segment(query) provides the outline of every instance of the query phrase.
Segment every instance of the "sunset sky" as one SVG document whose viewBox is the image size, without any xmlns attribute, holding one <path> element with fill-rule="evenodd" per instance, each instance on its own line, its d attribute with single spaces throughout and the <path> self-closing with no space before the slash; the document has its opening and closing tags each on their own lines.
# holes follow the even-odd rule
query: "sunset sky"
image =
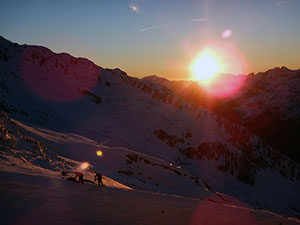
<svg viewBox="0 0 300 225">
<path fill-rule="evenodd" d="M 14 42 L 41 45 L 45 46 L 56 52 L 67 52 L 73 55 L 88 58 L 100 66 L 107 68 L 120 68 L 132 76 L 141 77 L 148 75 L 156 75 L 172 79 L 191 79 L 189 67 L 197 55 L 204 49 L 211 49 L 219 58 L 225 66 L 222 72 L 227 73 L 242 73 L 259 72 L 278 66 L 286 66 L 292 69 L 300 68 L 300 0 L 171 0 L 103 0 L 85 1 L 81 0 L 21 1 L 10 0 L 1 2 L 0 13 L 0 35 Z"/>
</svg>

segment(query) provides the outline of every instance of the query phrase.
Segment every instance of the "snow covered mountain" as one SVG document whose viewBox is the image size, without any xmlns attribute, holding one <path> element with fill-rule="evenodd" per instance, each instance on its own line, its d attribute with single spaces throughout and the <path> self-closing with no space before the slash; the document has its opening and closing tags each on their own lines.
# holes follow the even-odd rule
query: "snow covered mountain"
<svg viewBox="0 0 300 225">
<path fill-rule="evenodd" d="M 270 210 L 286 216 L 300 217 L 300 166 L 278 151 L 246 128 L 197 104 L 188 102 L 166 87 L 146 79 L 139 79 L 131 77 L 119 69 L 104 69 L 83 58 L 75 58 L 65 53 L 57 54 L 44 47 L 36 46 L 19 45 L 0 38 L 0 107 L 3 112 L 1 117 L 2 125 L 1 170 L 20 173 L 28 170 L 33 171 L 47 169 L 51 171 L 73 170 L 82 162 L 87 161 L 94 169 L 102 171 L 113 184 L 134 189 L 195 198 L 225 204 Z M 100 148 L 104 155 L 100 159 L 96 153 Z"/>
<path fill-rule="evenodd" d="M 234 86 L 234 81 L 242 78 L 244 81 L 243 88 L 237 94 L 223 98 L 219 98 L 208 93 L 199 85 L 195 82 L 191 81 L 172 81 L 154 76 L 145 77 L 144 80 L 149 80 L 155 83 L 159 83 L 169 88 L 184 99 L 189 102 L 203 106 L 218 114 L 223 116 L 229 119 L 233 122 L 244 126 L 265 141 L 270 145 L 299 163 L 300 159 L 299 142 L 300 132 L 299 127 L 300 109 L 300 70 L 290 70 L 286 67 L 270 69 L 263 73 L 236 76 L 234 75 L 222 75 L 222 79 L 229 79 L 231 86 Z"/>
<path fill-rule="evenodd" d="M 194 183 L 193 177 L 179 176 L 181 169 L 177 167 L 172 167 L 159 160 L 122 148 L 104 146 L 92 140 L 77 134 L 57 132 L 35 126 L 30 126 L 12 119 L 2 113 L 0 117 L 1 147 L 0 167 L 1 189 L 1 224 L 68 224 L 80 221 L 85 224 L 103 223 L 118 224 L 128 223 L 133 224 L 184 224 L 188 223 L 196 225 L 200 223 L 213 224 L 299 224 L 297 218 L 285 218 L 277 214 L 264 210 L 254 210 L 248 205 L 227 195 L 201 188 L 198 184 Z M 156 184 L 155 192 L 141 191 L 141 186 L 135 190 L 116 181 L 120 180 L 133 186 L 137 183 L 134 177 L 125 178 L 123 174 L 130 174 L 129 171 L 118 170 L 128 164 L 139 163 L 138 172 L 135 168 L 131 175 L 139 172 L 140 181 L 147 175 L 141 172 L 148 173 Z M 64 171 L 69 174 L 73 171 L 81 170 L 83 163 L 69 158 L 89 160 L 89 168 L 83 171 L 87 185 L 79 186 L 66 182 L 64 177 L 60 177 L 60 172 Z M 103 179 L 105 187 L 97 190 L 93 184 L 93 171 L 100 169 L 106 175 Z M 195 191 L 200 195 L 196 198 L 183 197 L 184 191 Z M 95 157 L 95 152 L 100 148 L 103 152 L 105 159 Z M 180 188 L 180 195 L 170 195 L 170 190 Z M 166 188 L 170 188 L 165 195 Z M 79 145 L 81 151 L 77 150 Z"/>
<path fill-rule="evenodd" d="M 216 108 L 216 112 L 246 127 L 269 144 L 283 153 L 289 156 L 295 161 L 300 162 L 300 146 L 299 142 L 300 132 L 300 70 L 290 70 L 285 67 L 280 68 L 274 68 L 263 73 L 259 73 L 255 75 L 249 76 L 246 88 L 243 91 L 239 96 L 236 96 L 226 100 Z"/>
</svg>

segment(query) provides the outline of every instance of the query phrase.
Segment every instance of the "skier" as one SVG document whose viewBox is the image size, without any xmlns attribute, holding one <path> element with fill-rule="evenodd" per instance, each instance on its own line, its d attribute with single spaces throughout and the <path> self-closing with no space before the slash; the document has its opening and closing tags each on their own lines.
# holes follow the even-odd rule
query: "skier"
<svg viewBox="0 0 300 225">
<path fill-rule="evenodd" d="M 79 183 L 80 183 L 84 184 L 83 175 L 83 173 L 76 171 L 74 171 L 75 176 L 75 180 L 78 176 L 79 181 L 78 179 Z"/>
<path fill-rule="evenodd" d="M 99 188 L 101 186 L 99 185 L 104 186 L 102 182 L 102 174 L 98 172 L 95 172 L 95 182 L 97 179 Z"/>
</svg>

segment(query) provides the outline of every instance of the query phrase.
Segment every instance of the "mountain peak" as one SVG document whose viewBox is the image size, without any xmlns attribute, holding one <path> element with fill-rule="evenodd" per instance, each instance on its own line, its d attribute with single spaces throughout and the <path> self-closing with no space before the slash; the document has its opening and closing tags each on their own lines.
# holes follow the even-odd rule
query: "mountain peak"
<svg viewBox="0 0 300 225">
<path fill-rule="evenodd" d="M 146 76 L 141 79 L 145 80 L 149 80 L 155 82 L 162 82 L 160 81 L 164 82 L 166 82 L 170 81 L 166 78 L 155 75 L 148 75 L 150 76 Z"/>
</svg>

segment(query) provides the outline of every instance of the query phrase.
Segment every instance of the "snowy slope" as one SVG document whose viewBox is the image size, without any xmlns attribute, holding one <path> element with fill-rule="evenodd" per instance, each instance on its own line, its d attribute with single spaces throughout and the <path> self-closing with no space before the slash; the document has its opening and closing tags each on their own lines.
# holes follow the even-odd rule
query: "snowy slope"
<svg viewBox="0 0 300 225">
<path fill-rule="evenodd" d="M 252 207 L 272 210 L 287 216 L 299 216 L 300 183 L 299 166 L 243 127 L 232 123 L 228 120 L 198 105 L 186 102 L 167 88 L 147 80 L 140 80 L 129 76 L 119 69 L 104 69 L 85 59 L 73 57 L 67 54 L 56 54 L 43 47 L 14 44 L 2 38 L 0 42 L 1 50 L 1 86 L 0 91 L 1 109 L 6 112 L 23 132 L 28 132 L 41 142 L 54 153 L 69 160 L 87 161 L 96 169 L 103 171 L 108 177 L 132 188 L 170 194 L 201 198 L 211 196 L 218 201 L 241 202 Z M 100 148 L 104 153 L 102 158 L 97 157 L 96 152 Z M 61 164 L 56 170 L 61 170 L 65 163 Z M 10 163 L 12 159 L 4 159 Z M 214 192 L 224 193 L 218 195 Z"/>
<path fill-rule="evenodd" d="M 61 172 L 64 171 L 70 175 L 68 176 L 74 176 L 73 171 L 81 171 L 85 173 L 85 178 L 93 182 L 95 168 L 90 164 L 88 170 L 82 169 L 82 162 L 71 159 L 63 156 L 65 152 L 58 151 L 58 154 L 49 149 L 50 144 L 46 142 L 41 142 L 32 131 L 39 134 L 53 142 L 58 142 L 62 145 L 65 140 L 66 134 L 47 131 L 47 135 L 9 118 L 5 114 L 1 116 L 0 122 L 1 136 L 1 151 L 0 149 L 1 158 L 0 171 L 4 172 L 15 173 L 33 176 L 42 176 L 56 178 L 61 177 Z M 104 183 L 106 186 L 127 189 L 132 189 L 113 180 L 108 177 L 104 176 Z M 84 141 L 75 135 L 75 138 L 70 137 L 71 141 L 75 139 L 78 143 L 82 143 Z M 89 139 L 87 143 L 92 142 Z"/>
<path fill-rule="evenodd" d="M 24 224 L 52 224 L 136 224 L 171 224 L 175 225 L 184 224 L 198 225 L 202 224 L 211 225 L 237 225 L 241 224 L 250 225 L 268 225 L 281 224 L 290 225 L 299 224 L 298 220 L 287 219 L 266 211 L 258 210 L 252 210 L 248 208 L 230 206 L 202 200 L 163 195 L 155 193 L 140 191 L 129 191 L 104 187 L 100 188 L 93 186 L 75 184 L 58 179 L 39 176 L 35 177 L 17 174 L 9 174 L 0 172 L 0 177 L 2 181 L 0 188 L 1 194 L 0 198 L 1 202 L 1 220 L 2 224 L 13 224 L 17 225 Z"/>
<path fill-rule="evenodd" d="M 246 86 L 241 94 L 228 99 L 221 104 L 216 108 L 216 112 L 240 124 L 245 126 L 268 143 L 293 159 L 299 163 L 300 161 L 299 141 L 300 133 L 300 70 L 290 70 L 285 67 L 280 68 L 275 68 L 262 73 L 249 76 Z"/>
<path fill-rule="evenodd" d="M 204 198 L 216 198 L 220 201 L 224 201 L 219 196 L 203 187 L 199 184 L 196 184 L 191 174 L 179 168 L 175 168 L 162 160 L 142 154 L 126 148 L 105 146 L 92 140 L 76 134 L 55 132 L 44 128 L 32 127 L 11 119 L 5 115 L 1 115 L 1 130 L 3 139 L 1 143 L 1 171 L 11 172 L 32 175 L 38 175 L 54 177 L 58 177 L 62 171 L 72 174 L 73 171 L 79 170 L 85 173 L 86 178 L 93 180 L 93 171 L 100 171 L 107 176 L 104 177 L 104 184 L 109 186 L 110 180 L 114 179 L 112 187 L 119 186 L 117 180 L 134 188 L 145 189 L 162 193 L 193 196 Z M 88 169 L 81 169 L 81 165 L 86 162 L 90 163 Z M 97 156 L 97 152 L 101 149 L 103 156 Z M 184 177 L 179 175 L 183 172 L 187 173 Z M 235 199 L 228 197 L 227 202 Z M 122 185 L 128 189 L 130 187 Z M 169 179 L 164 179 L 169 176 Z"/>
<path fill-rule="evenodd" d="M 0 173 L 1 183 L 0 189 L 1 209 L 1 224 L 93 224 L 97 223 L 114 224 L 227 224 L 299 224 L 300 221 L 295 218 L 286 218 L 265 210 L 255 210 L 243 203 L 228 196 L 203 190 L 198 198 L 185 197 L 168 193 L 162 194 L 163 190 L 157 187 L 155 192 L 143 191 L 129 188 L 106 176 L 103 179 L 105 186 L 100 188 L 86 181 L 85 185 L 78 184 L 67 180 L 60 175 L 59 171 L 69 171 L 80 170 L 80 162 L 63 157 L 53 152 L 52 150 L 77 158 L 79 153 L 83 159 L 88 159 L 95 164 L 91 164 L 89 169 L 82 171 L 85 175 L 85 179 L 92 179 L 91 170 L 100 170 L 105 174 L 109 173 L 121 181 L 123 177 L 112 172 L 118 168 L 118 164 L 122 164 L 121 155 L 118 150 L 103 146 L 101 147 L 105 161 L 110 160 L 109 165 L 92 160 L 87 153 L 83 155 L 75 149 L 69 150 L 62 148 L 66 142 L 73 143 L 90 146 L 94 146 L 94 151 L 99 148 L 96 142 L 78 135 L 67 133 L 61 133 L 29 126 L 16 121 L 2 114 L 1 121 L 1 127 L 2 137 Z M 152 179 L 164 187 L 172 181 L 159 179 L 166 177 L 165 167 L 159 167 L 153 171 L 157 175 Z M 119 163 L 114 163 L 109 159 L 111 154 L 117 159 Z M 184 182 L 180 177 L 174 176 L 178 183 Z M 144 155 L 143 160 L 154 160 Z M 128 149 L 118 149 L 127 153 Z M 128 181 L 133 186 L 134 180 Z M 193 185 L 186 182 L 185 186 Z M 150 167 L 143 171 L 154 169 Z M 46 146 L 51 146 L 51 150 Z"/>
</svg>

